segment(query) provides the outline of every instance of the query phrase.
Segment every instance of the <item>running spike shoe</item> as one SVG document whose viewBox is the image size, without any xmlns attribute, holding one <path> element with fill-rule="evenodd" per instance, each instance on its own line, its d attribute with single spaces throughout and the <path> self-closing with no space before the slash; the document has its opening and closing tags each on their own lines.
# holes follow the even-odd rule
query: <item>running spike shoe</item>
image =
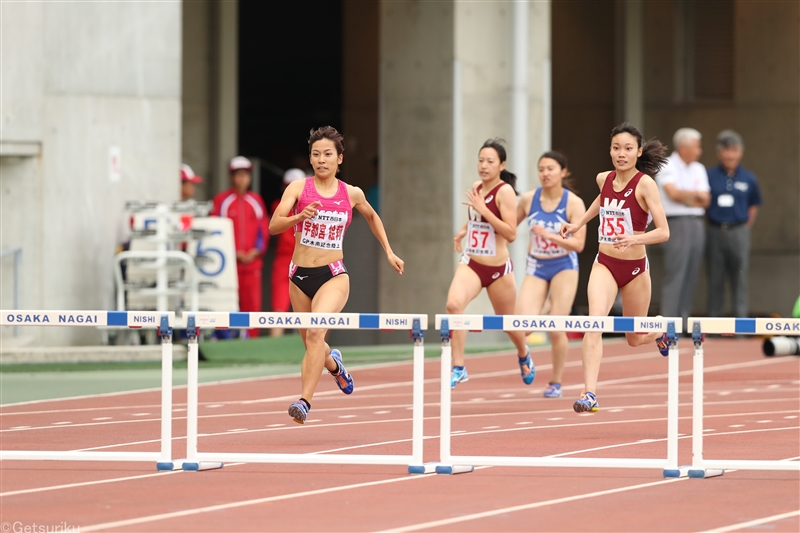
<svg viewBox="0 0 800 533">
<path fill-rule="evenodd" d="M 554 383 L 550 382 L 545 390 L 543 396 L 546 398 L 562 398 L 562 391 L 560 383 Z"/>
<path fill-rule="evenodd" d="M 521 374 L 523 382 L 527 385 L 530 385 L 534 380 L 536 372 L 530 353 L 530 351 L 528 348 L 525 358 L 521 358 L 518 360 Z M 526 368 L 528 369 L 528 373 L 526 375 Z"/>
<path fill-rule="evenodd" d="M 468 373 L 465 366 L 460 368 L 453 368 L 451 374 L 451 389 L 455 388 L 458 383 L 465 382 L 469 380 Z"/>
<path fill-rule="evenodd" d="M 335 374 L 331 374 L 334 378 L 339 388 L 346 394 L 351 394 L 354 389 L 354 383 L 353 379 L 346 369 L 343 364 L 341 352 L 337 349 L 332 349 L 330 353 L 331 357 L 336 361 L 339 367 L 339 371 Z"/>
<path fill-rule="evenodd" d="M 599 404 L 594 393 L 587 391 L 583 391 L 581 396 L 573 405 L 574 411 L 578 413 L 585 412 L 597 412 L 599 409 Z"/>
<path fill-rule="evenodd" d="M 666 332 L 661 337 L 656 338 L 656 343 L 659 351 L 661 355 L 665 357 L 669 355 L 669 345 L 668 338 Z"/>
<path fill-rule="evenodd" d="M 292 404 L 291 405 L 288 410 L 288 414 L 293 418 L 293 421 L 299 424 L 304 424 L 307 417 L 309 411 L 309 407 L 302 401 L 298 400 L 298 401 Z"/>
</svg>

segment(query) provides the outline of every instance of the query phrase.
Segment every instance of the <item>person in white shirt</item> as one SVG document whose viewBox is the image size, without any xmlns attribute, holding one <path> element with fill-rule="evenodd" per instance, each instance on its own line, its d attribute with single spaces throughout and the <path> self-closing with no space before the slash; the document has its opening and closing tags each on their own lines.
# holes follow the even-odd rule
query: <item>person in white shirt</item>
<svg viewBox="0 0 800 533">
<path fill-rule="evenodd" d="M 681 316 L 686 327 L 698 274 L 705 247 L 705 227 L 703 218 L 710 201 L 710 190 L 706 168 L 698 161 L 702 153 L 700 132 L 691 128 L 680 128 L 673 136 L 674 152 L 669 156 L 667 164 L 655 178 L 660 190 L 663 205 L 672 237 L 661 245 L 664 253 L 664 274 L 661 303 L 661 314 L 668 317 Z"/>
</svg>

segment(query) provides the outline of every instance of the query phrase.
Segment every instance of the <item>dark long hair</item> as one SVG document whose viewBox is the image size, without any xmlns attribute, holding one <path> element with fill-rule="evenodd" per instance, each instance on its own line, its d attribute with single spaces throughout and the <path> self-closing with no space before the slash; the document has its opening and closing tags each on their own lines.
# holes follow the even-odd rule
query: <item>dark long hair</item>
<svg viewBox="0 0 800 533">
<path fill-rule="evenodd" d="M 634 137 L 637 141 L 637 145 L 642 148 L 642 154 L 637 160 L 635 165 L 638 170 L 652 177 L 654 177 L 667 162 L 667 147 L 654 137 L 643 144 L 643 137 L 637 128 L 628 122 L 623 122 L 611 130 L 611 138 L 621 133 L 627 133 Z"/>
<path fill-rule="evenodd" d="M 505 147 L 503 146 L 504 140 L 499 138 L 492 138 L 494 139 L 489 139 L 484 142 L 479 152 L 485 148 L 491 148 L 495 150 L 501 163 L 505 162 L 507 158 Z M 516 185 L 517 178 L 516 175 L 507 170 L 503 169 L 500 174 L 501 180 L 511 185 L 516 195 L 517 194 Z"/>
<path fill-rule="evenodd" d="M 538 161 L 544 158 L 554 159 L 562 169 L 568 171 L 562 180 L 562 186 L 576 194 L 579 193 L 578 192 L 574 185 L 574 180 L 571 176 L 571 172 L 569 170 L 567 157 L 560 152 L 552 150 L 541 155 Z"/>
<path fill-rule="evenodd" d="M 308 140 L 309 148 L 309 154 L 311 153 L 311 149 L 314 143 L 320 140 L 325 139 L 331 140 L 334 144 L 338 155 L 342 155 L 345 149 L 344 142 L 344 136 L 331 126 L 325 126 L 317 129 L 310 130 L 310 136 Z"/>
</svg>

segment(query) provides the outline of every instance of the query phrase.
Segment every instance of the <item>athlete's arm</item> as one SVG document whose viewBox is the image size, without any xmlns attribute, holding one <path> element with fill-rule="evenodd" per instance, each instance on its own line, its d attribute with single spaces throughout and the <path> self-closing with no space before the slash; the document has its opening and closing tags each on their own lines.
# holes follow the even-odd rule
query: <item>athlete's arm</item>
<svg viewBox="0 0 800 533">
<path fill-rule="evenodd" d="M 523 222 L 527 217 L 527 213 L 529 213 L 533 197 L 535 191 L 530 191 L 523 194 L 520 198 L 517 204 L 516 214 L 517 222 L 517 226 Z"/>
<path fill-rule="evenodd" d="M 384 226 L 378 214 L 368 202 L 362 190 L 358 187 L 347 185 L 348 193 L 351 201 L 352 207 L 358 210 L 365 218 L 369 225 L 372 232 L 381 244 L 386 253 L 387 259 L 392 267 L 400 274 L 402 275 L 404 271 L 404 262 L 393 253 L 386 234 Z"/>
<path fill-rule="evenodd" d="M 298 223 L 316 216 L 321 203 L 316 201 L 310 204 L 300 213 L 296 215 L 288 216 L 299 199 L 305 184 L 305 180 L 298 180 L 289 184 L 286 188 L 280 202 L 274 212 L 269 224 L 269 231 L 271 235 L 282 233 Z"/>
<path fill-rule="evenodd" d="M 570 223 L 562 225 L 560 231 L 560 235 L 565 238 L 570 234 L 575 234 L 591 220 L 599 214 L 601 194 L 598 195 L 590 206 L 582 216 L 574 223 L 570 219 Z M 597 175 L 596 180 L 601 192 L 607 177 L 610 172 L 602 172 Z"/>
<path fill-rule="evenodd" d="M 651 177 L 644 175 L 640 180 L 636 190 L 636 200 L 651 214 L 656 228 L 648 232 L 631 235 L 625 235 L 619 234 L 614 237 L 614 247 L 622 251 L 633 245 L 648 245 L 662 243 L 669 239 L 670 232 L 666 216 L 661 203 L 659 191 L 655 182 Z"/>
<path fill-rule="evenodd" d="M 466 235 L 467 231 L 467 223 L 465 223 L 459 231 L 454 238 L 454 251 L 459 252 L 457 253 L 462 253 L 463 249 L 462 248 L 462 241 Z"/>
<path fill-rule="evenodd" d="M 468 201 L 462 203 L 472 206 L 481 216 L 483 220 L 491 224 L 498 235 L 504 238 L 509 243 L 513 242 L 516 237 L 516 197 L 512 188 L 501 186 L 497 191 L 495 201 L 499 209 L 501 217 L 499 218 L 490 211 L 485 202 L 484 198 L 479 195 L 476 186 L 466 192 Z M 509 223 L 510 219 L 514 221 L 514 224 Z"/>
<path fill-rule="evenodd" d="M 561 236 L 561 235 L 546 231 L 544 237 L 570 251 L 574 251 L 578 253 L 582 252 L 585 246 L 586 234 L 586 229 L 585 224 L 567 238 Z M 567 210 L 567 220 L 576 220 L 581 218 L 585 214 L 586 210 L 583 200 L 575 194 L 570 192 L 568 197 Z"/>
</svg>

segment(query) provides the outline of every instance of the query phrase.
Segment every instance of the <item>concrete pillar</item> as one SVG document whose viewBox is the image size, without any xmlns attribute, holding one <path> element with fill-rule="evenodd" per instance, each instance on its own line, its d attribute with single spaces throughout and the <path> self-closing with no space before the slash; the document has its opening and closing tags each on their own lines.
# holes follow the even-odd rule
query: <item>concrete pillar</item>
<svg viewBox="0 0 800 533">
<path fill-rule="evenodd" d="M 644 115 L 643 36 L 643 4 L 638 0 L 618 0 L 616 7 L 618 14 L 618 23 L 621 27 L 621 31 L 616 32 L 617 37 L 619 70 L 623 74 L 618 80 L 616 114 L 618 118 L 618 122 L 627 121 L 633 124 L 641 131 L 645 132 Z"/>
<path fill-rule="evenodd" d="M 487 138 L 503 137 L 510 155 L 509 170 L 519 174 L 533 187 L 538 155 L 550 145 L 549 106 L 550 2 L 527 3 L 528 30 L 521 40 L 527 47 L 527 97 L 520 99 L 527 104 L 528 122 L 524 146 L 515 145 L 512 137 L 513 93 L 514 2 L 381 2 L 381 188 L 385 204 L 384 219 L 395 242 L 396 252 L 407 261 L 407 272 L 402 280 L 393 279 L 387 266 L 380 271 L 380 310 L 424 311 L 431 314 L 443 312 L 448 289 L 458 257 L 452 250 L 452 237 L 466 221 L 465 192 L 477 179 L 477 158 L 480 147 Z M 469 312 L 492 313 L 488 299 L 483 295 L 469 307 Z M 526 253 L 527 232 L 513 247 Z M 516 259 L 515 267 L 521 276 L 524 272 L 524 260 Z M 513 167 L 521 160 L 524 168 Z M 518 151 L 528 158 L 513 155 Z"/>
<path fill-rule="evenodd" d="M 211 88 L 210 101 L 211 110 L 210 157 L 211 178 L 213 185 L 212 195 L 230 187 L 227 166 L 230 158 L 238 154 L 238 15 L 239 5 L 238 0 L 229 0 L 222 2 L 211 2 L 211 75 L 210 84 Z"/>
</svg>

